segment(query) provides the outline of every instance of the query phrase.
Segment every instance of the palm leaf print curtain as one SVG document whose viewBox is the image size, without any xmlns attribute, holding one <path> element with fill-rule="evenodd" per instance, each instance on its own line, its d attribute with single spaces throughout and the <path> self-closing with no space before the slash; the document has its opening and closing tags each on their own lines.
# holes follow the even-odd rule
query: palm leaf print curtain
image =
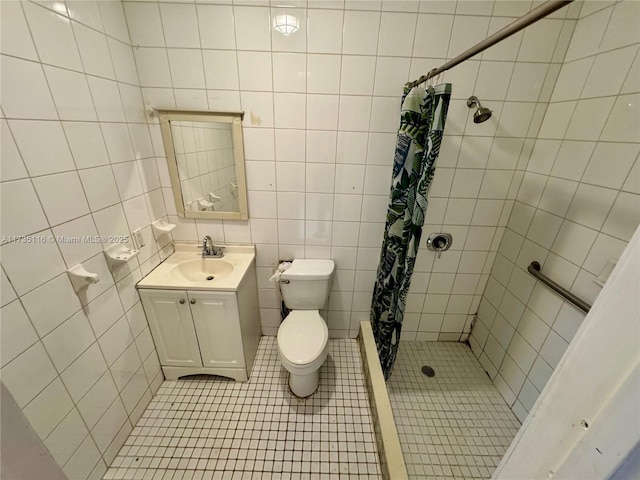
<svg viewBox="0 0 640 480">
<path fill-rule="evenodd" d="M 400 124 L 397 136 L 390 193 L 390 198 L 381 253 L 373 295 L 370 317 L 382 368 L 386 379 L 390 377 L 398 348 L 407 294 L 409 289 L 427 208 L 427 194 L 435 172 L 435 163 L 439 153 L 451 92 L 451 84 L 442 84 L 435 87 L 430 86 L 426 90 L 405 88 L 402 100 Z"/>
</svg>

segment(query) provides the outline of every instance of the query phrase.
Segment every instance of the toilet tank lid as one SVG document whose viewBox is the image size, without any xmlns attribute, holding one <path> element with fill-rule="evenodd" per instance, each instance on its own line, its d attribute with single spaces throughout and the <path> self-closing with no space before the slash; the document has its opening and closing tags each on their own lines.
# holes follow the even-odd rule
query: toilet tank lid
<svg viewBox="0 0 640 480">
<path fill-rule="evenodd" d="M 318 259 L 294 259 L 290 268 L 283 272 L 281 279 L 310 280 L 328 279 L 334 271 L 335 265 L 332 260 Z"/>
</svg>

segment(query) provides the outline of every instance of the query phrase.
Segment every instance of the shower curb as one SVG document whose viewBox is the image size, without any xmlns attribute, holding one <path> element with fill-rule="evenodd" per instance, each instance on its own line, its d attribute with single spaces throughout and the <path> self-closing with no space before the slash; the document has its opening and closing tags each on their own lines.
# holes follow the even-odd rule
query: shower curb
<svg viewBox="0 0 640 480">
<path fill-rule="evenodd" d="M 359 349 L 371 406 L 376 440 L 383 479 L 398 480 L 408 480 L 408 475 L 387 390 L 385 381 L 379 361 L 371 324 L 367 321 L 361 321 L 360 326 L 360 332 L 358 337 Z"/>
</svg>

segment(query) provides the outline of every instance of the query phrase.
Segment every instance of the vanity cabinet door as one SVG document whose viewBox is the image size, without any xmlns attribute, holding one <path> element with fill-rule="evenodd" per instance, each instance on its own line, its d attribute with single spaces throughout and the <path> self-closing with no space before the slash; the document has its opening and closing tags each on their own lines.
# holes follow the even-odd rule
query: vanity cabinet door
<svg viewBox="0 0 640 480">
<path fill-rule="evenodd" d="M 140 294 L 159 356 L 161 365 L 166 366 L 195 367 L 202 366 L 202 361 L 186 292 L 171 290 L 140 290 Z"/>
<path fill-rule="evenodd" d="M 188 295 L 204 367 L 215 367 L 238 368 L 244 367 L 244 357 L 236 295 L 232 292 L 201 292 L 189 291 Z"/>
</svg>

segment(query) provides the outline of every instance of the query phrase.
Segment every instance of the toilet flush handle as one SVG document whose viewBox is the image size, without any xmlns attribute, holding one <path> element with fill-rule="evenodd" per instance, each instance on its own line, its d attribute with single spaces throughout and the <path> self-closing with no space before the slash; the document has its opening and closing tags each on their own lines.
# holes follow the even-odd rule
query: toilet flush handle
<svg viewBox="0 0 640 480">
<path fill-rule="evenodd" d="M 289 284 L 290 282 L 290 280 L 285 279 L 283 280 L 279 280 L 280 283 Z"/>
</svg>

